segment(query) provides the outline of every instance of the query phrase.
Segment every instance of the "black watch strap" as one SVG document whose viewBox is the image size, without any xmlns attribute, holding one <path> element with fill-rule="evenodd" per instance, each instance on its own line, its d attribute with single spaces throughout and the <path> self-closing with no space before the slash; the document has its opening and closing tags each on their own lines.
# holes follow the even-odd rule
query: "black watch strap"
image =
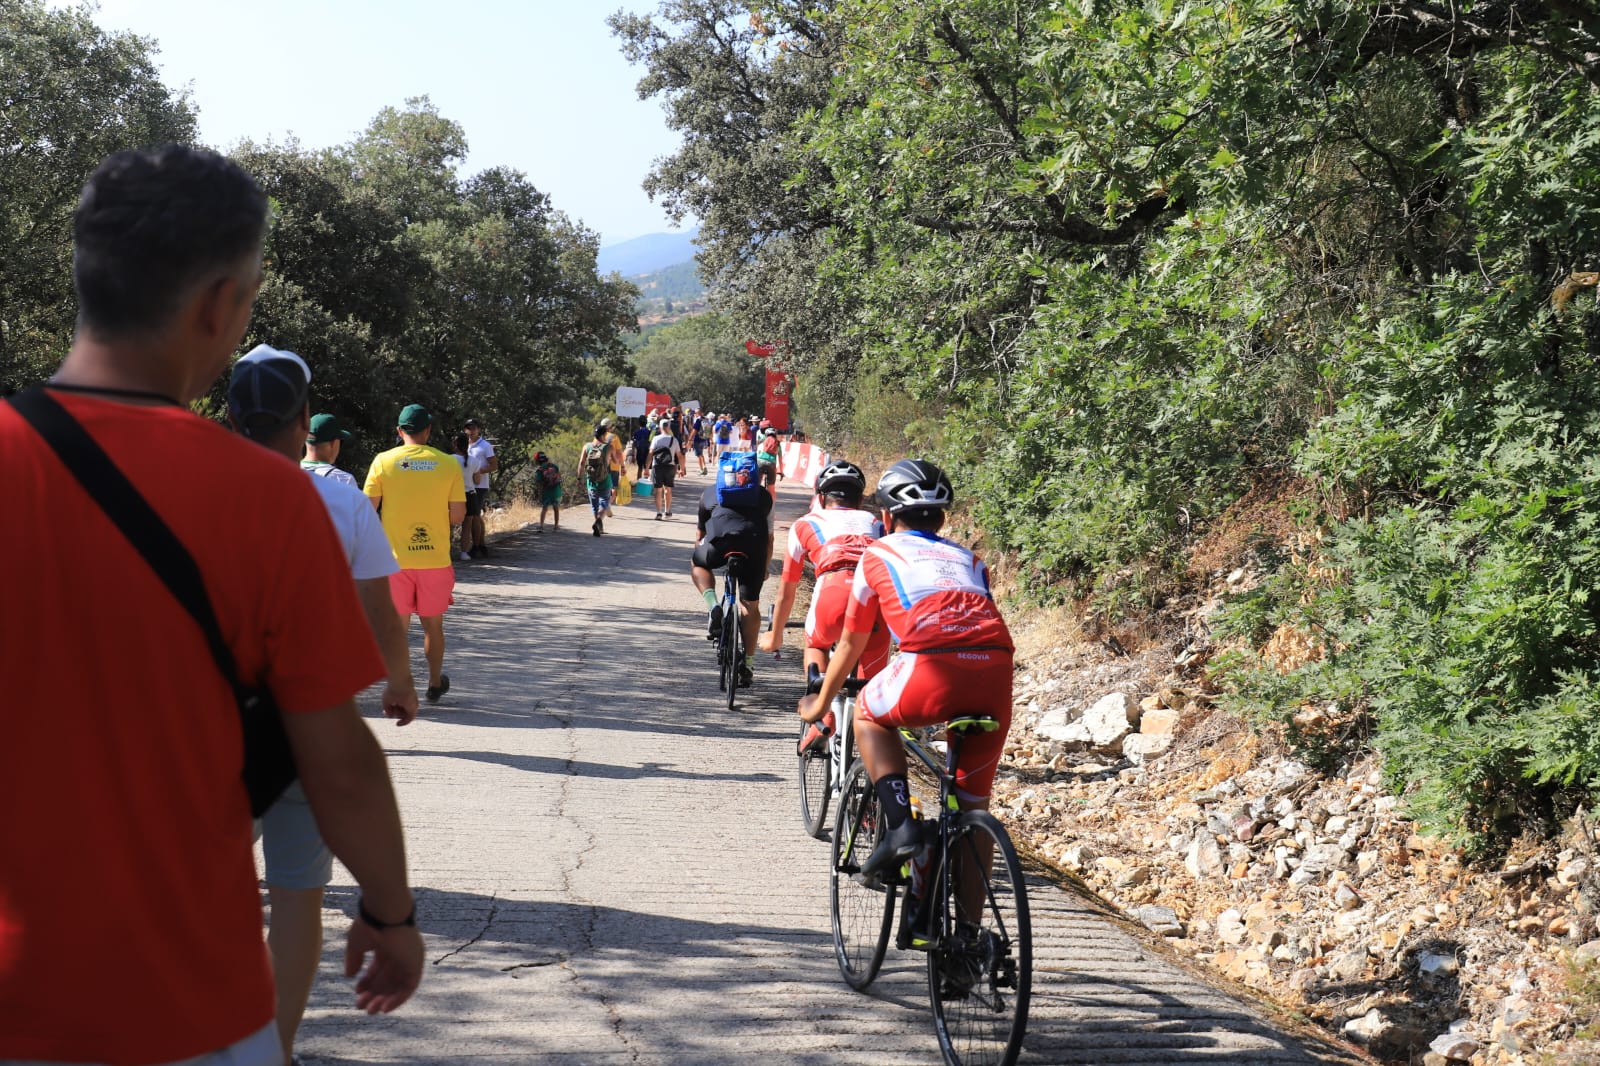
<svg viewBox="0 0 1600 1066">
<path fill-rule="evenodd" d="M 358 915 L 363 922 L 373 928 L 380 931 L 400 927 L 414 927 L 416 923 L 415 903 L 405 919 L 397 922 L 384 922 L 377 919 L 367 910 L 363 899 L 358 899 Z"/>
</svg>

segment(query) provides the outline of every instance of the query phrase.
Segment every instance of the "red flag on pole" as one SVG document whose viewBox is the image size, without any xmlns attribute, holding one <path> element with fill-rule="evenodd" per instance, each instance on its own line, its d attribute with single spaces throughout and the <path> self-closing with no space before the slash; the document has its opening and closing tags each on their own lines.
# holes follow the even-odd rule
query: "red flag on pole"
<svg viewBox="0 0 1600 1066">
<path fill-rule="evenodd" d="M 787 432 L 790 427 L 790 399 L 793 388 L 793 379 L 791 375 L 778 371 L 768 370 L 766 376 L 766 389 L 765 412 L 766 417 L 779 432 Z"/>
</svg>

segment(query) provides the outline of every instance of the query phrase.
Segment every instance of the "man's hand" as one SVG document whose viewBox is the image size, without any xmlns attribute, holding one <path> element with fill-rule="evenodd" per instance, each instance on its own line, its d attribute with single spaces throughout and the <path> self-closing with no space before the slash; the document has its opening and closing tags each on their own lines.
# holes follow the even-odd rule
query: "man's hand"
<svg viewBox="0 0 1600 1066">
<path fill-rule="evenodd" d="M 382 695 L 382 708 L 386 716 L 397 719 L 397 726 L 409 725 L 418 716 L 419 702 L 414 683 L 407 679 L 398 683 L 391 681 L 387 683 Z"/>
<path fill-rule="evenodd" d="M 808 694 L 800 699 L 797 706 L 797 713 L 802 720 L 809 723 L 818 721 L 824 716 L 827 710 L 827 705 L 821 701 L 818 694 Z"/>
<path fill-rule="evenodd" d="M 757 648 L 761 651 L 775 654 L 781 651 L 782 643 L 781 633 L 774 629 L 763 634 L 757 641 Z"/>
<path fill-rule="evenodd" d="M 413 926 L 397 926 L 379 931 L 358 918 L 351 925 L 345 955 L 345 977 L 356 976 L 369 952 L 373 959 L 356 983 L 356 1007 L 369 1014 L 388 1013 L 403 1005 L 416 990 L 421 979 L 424 959 L 424 944 L 418 929 Z"/>
</svg>

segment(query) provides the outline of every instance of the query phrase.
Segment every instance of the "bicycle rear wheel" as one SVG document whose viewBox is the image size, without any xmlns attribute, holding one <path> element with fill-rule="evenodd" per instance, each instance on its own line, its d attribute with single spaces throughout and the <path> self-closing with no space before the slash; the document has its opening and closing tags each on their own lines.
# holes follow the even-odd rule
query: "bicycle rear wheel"
<svg viewBox="0 0 1600 1066">
<path fill-rule="evenodd" d="M 891 930 L 895 896 L 894 886 L 862 883 L 859 872 L 887 826 L 883 825 L 877 797 L 863 763 L 858 760 L 848 769 L 835 816 L 830 865 L 830 910 L 836 960 L 846 982 L 858 991 L 868 986 L 876 976 L 883 961 Z"/>
<path fill-rule="evenodd" d="M 826 832 L 825 827 L 830 798 L 829 794 L 831 782 L 831 754 L 825 749 L 821 751 L 806 751 L 798 753 L 798 771 L 801 814 L 807 833 L 815 838 L 823 839 Z M 798 736 L 803 741 L 812 723 L 801 722 Z"/>
<path fill-rule="evenodd" d="M 946 911 L 935 927 L 941 934 L 927 960 L 930 999 L 943 1060 L 949 1066 L 1011 1066 L 1017 1059 L 1025 1032 L 1031 992 L 1031 926 L 1023 871 L 1009 836 L 996 819 L 985 811 L 966 811 L 956 817 L 933 885 Z"/>
<path fill-rule="evenodd" d="M 744 650 L 741 646 L 742 626 L 738 583 L 730 574 L 728 581 L 728 603 L 723 624 L 723 644 L 729 653 L 724 665 L 724 678 L 728 710 L 734 710 L 736 700 L 738 671 L 744 660 Z"/>
</svg>

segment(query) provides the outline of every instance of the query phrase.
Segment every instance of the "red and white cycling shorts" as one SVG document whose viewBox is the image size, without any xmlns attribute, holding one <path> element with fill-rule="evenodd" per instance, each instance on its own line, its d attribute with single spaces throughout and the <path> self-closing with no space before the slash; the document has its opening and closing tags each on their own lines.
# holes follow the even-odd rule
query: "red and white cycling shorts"
<svg viewBox="0 0 1600 1066">
<path fill-rule="evenodd" d="M 853 569 L 840 569 L 823 574 L 815 584 L 805 625 L 807 647 L 826 651 L 834 647 L 843 634 L 844 616 L 851 597 Z M 888 665 L 891 639 L 888 628 L 880 622 L 871 634 L 857 670 L 861 677 L 873 678 Z"/>
<path fill-rule="evenodd" d="M 902 652 L 861 691 L 857 711 L 876 724 L 892 728 L 916 728 L 945 722 L 964 715 L 986 714 L 998 720 L 1000 727 L 991 733 L 970 732 L 963 741 L 956 774 L 956 790 L 962 801 L 979 802 L 988 800 L 1009 727 L 1012 711 L 1013 655 L 1007 650 L 947 650 L 930 653 Z"/>
</svg>

